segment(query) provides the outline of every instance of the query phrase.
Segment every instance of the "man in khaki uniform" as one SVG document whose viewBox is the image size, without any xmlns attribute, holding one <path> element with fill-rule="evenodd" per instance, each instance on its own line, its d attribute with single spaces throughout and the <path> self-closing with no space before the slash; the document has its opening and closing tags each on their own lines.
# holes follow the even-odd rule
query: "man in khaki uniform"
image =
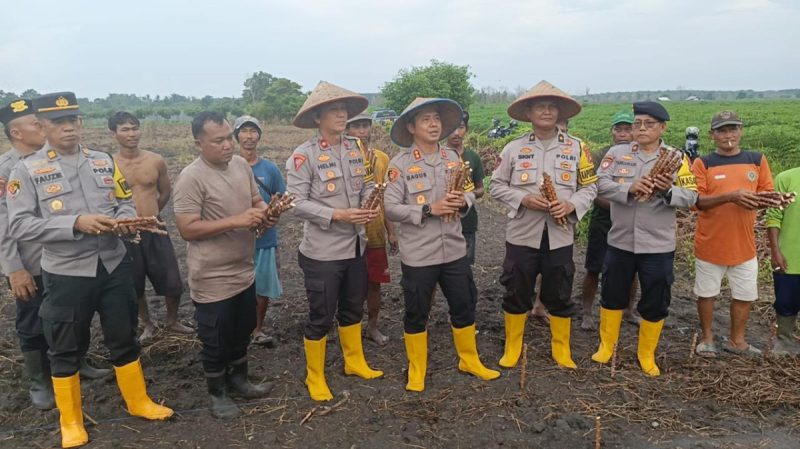
<svg viewBox="0 0 800 449">
<path fill-rule="evenodd" d="M 535 278 L 541 273 L 541 301 L 550 313 L 551 344 L 552 356 L 559 366 L 574 369 L 570 348 L 571 317 L 574 311 L 571 295 L 574 273 L 573 249 L 575 225 L 589 209 L 596 195 L 596 177 L 591 156 L 579 140 L 565 133 L 556 126 L 557 120 L 566 120 L 580 113 L 581 106 L 567 94 L 545 81 L 541 81 L 513 102 L 508 109 L 509 116 L 517 120 L 531 122 L 534 131 L 510 142 L 501 153 L 501 161 L 492 176 L 491 196 L 509 207 L 509 219 L 506 229 L 506 255 L 500 282 L 507 288 L 503 303 L 506 333 L 505 352 L 499 363 L 503 368 L 515 367 L 521 354 L 526 317 L 533 306 Z M 545 172 L 552 178 L 558 200 L 549 203 L 540 193 L 540 186 Z M 556 219 L 566 218 L 567 226 L 557 225 Z"/>
<path fill-rule="evenodd" d="M 376 217 L 379 210 L 364 210 L 361 205 L 371 192 L 374 184 L 356 139 L 343 135 L 348 120 L 364 110 L 369 102 L 365 97 L 323 81 L 311 93 L 293 120 L 295 127 L 318 130 L 316 135 L 296 148 L 287 162 L 287 191 L 296 196 L 294 213 L 305 221 L 303 238 L 299 248 L 298 261 L 305 277 L 305 285 L 309 302 L 309 315 L 304 328 L 304 344 L 307 366 L 306 384 L 312 400 L 327 401 L 333 398 L 326 381 L 324 372 L 327 335 L 333 324 L 334 316 L 338 319 L 345 374 L 370 379 L 381 377 L 383 372 L 371 369 L 366 362 L 362 348 L 361 322 L 367 291 L 367 267 L 364 255 L 367 241 L 364 225 Z"/>
<path fill-rule="evenodd" d="M 466 242 L 461 230 L 461 218 L 466 215 L 474 202 L 473 185 L 469 181 L 463 191 L 448 192 L 448 182 L 451 172 L 461 168 L 461 160 L 457 152 L 439 145 L 439 140 L 453 132 L 461 123 L 463 112 L 460 106 L 452 100 L 437 98 L 416 98 L 403 112 L 393 125 L 390 137 L 396 144 L 410 149 L 392 158 L 389 170 L 389 184 L 385 193 L 386 217 L 399 225 L 403 293 L 405 302 L 404 335 L 406 351 L 409 362 L 407 391 L 424 391 L 427 366 L 427 322 L 434 288 L 438 282 L 448 303 L 454 342 L 459 358 L 458 369 L 484 380 L 496 379 L 501 373 L 486 368 L 479 359 L 476 344 L 475 311 L 477 293 L 466 252 Z"/>
<path fill-rule="evenodd" d="M 608 363 L 618 340 L 623 313 L 630 301 L 630 285 L 638 273 L 642 295 L 637 307 L 641 318 L 637 356 L 643 371 L 650 376 L 660 376 L 660 371 L 655 362 L 655 352 L 670 302 L 676 234 L 676 207 L 692 207 L 697 201 L 696 183 L 689 167 L 689 159 L 685 156 L 676 177 L 663 175 L 653 178 L 647 176 L 658 158 L 660 150 L 668 147 L 661 138 L 665 130 L 669 115 L 665 108 L 657 102 L 646 101 L 633 104 L 634 119 L 633 124 L 634 142 L 612 146 L 602 160 L 599 171 L 599 194 L 609 200 L 612 225 L 608 235 L 608 246 L 603 271 L 603 280 L 601 289 L 600 340 L 599 350 L 591 357 L 595 362 Z M 647 201 L 638 201 L 636 193 L 651 195 Z"/>
<path fill-rule="evenodd" d="M 233 129 L 223 116 L 214 112 L 202 112 L 193 119 L 191 130 L 200 156 L 181 171 L 175 186 L 174 208 L 177 228 L 187 244 L 187 263 L 190 294 L 195 305 L 198 336 L 202 343 L 201 357 L 209 395 L 209 409 L 214 417 L 224 419 L 239 416 L 240 410 L 228 395 L 229 391 L 247 399 L 263 397 L 271 390 L 271 384 L 255 385 L 249 382 L 247 349 L 256 323 L 256 301 L 254 269 L 255 230 L 263 226 L 272 227 L 276 221 L 268 219 L 265 213 L 266 205 L 260 195 L 249 164 L 241 157 L 234 154 Z"/>
<path fill-rule="evenodd" d="M 117 382 L 130 414 L 148 419 L 166 419 L 173 415 L 173 410 L 154 403 L 147 394 L 135 336 L 136 302 L 130 271 L 131 262 L 124 245 L 118 236 L 131 234 L 127 227 L 117 225 L 116 219 L 134 217 L 135 211 L 125 179 L 119 176 L 110 154 L 85 148 L 80 144 L 81 114 L 74 94 L 69 91 L 44 95 L 34 100 L 37 116 L 42 123 L 48 141 L 44 148 L 21 161 L 13 171 L 7 186 L 10 235 L 17 240 L 43 243 L 41 264 L 45 294 L 39 313 L 48 346 L 56 404 L 60 412 L 62 447 L 74 447 L 88 443 L 88 435 L 83 425 L 79 376 L 80 360 L 89 344 L 89 330 L 95 311 L 99 314 L 106 345 L 116 374 Z"/>
</svg>

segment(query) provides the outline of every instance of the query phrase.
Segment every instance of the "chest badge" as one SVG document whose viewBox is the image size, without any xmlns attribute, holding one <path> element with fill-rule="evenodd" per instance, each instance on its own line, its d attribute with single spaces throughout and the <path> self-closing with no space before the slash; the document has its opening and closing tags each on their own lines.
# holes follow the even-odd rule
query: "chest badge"
<svg viewBox="0 0 800 449">
<path fill-rule="evenodd" d="M 327 171 L 326 175 L 328 179 L 334 178 L 335 174 L 334 171 L 330 170 L 328 171 Z"/>
<path fill-rule="evenodd" d="M 55 167 L 45 167 L 41 168 L 34 170 L 34 174 L 38 175 L 43 174 L 45 174 L 53 172 L 56 170 Z"/>
<path fill-rule="evenodd" d="M 416 197 L 416 201 L 418 205 L 422 205 L 425 204 L 426 200 L 426 196 L 421 194 Z"/>
<path fill-rule="evenodd" d="M 570 172 L 565 172 L 561 174 L 561 179 L 566 182 L 570 181 L 571 180 L 571 176 Z"/>
<path fill-rule="evenodd" d="M 529 174 L 527 173 L 522 173 L 520 176 L 520 181 L 525 182 L 527 182 L 529 179 Z"/>
<path fill-rule="evenodd" d="M 326 155 L 323 154 L 318 157 L 318 160 L 321 162 L 326 162 L 330 160 L 330 156 Z"/>
<path fill-rule="evenodd" d="M 333 192 L 336 190 L 336 186 L 334 182 L 331 182 L 326 185 L 326 190 L 329 192 Z"/>
<path fill-rule="evenodd" d="M 61 192 L 63 188 L 61 184 L 62 183 L 54 183 L 56 184 L 51 184 L 46 187 L 45 189 L 46 193 L 51 194 L 53 194 Z"/>
<path fill-rule="evenodd" d="M 56 200 L 52 200 L 49 204 L 51 210 L 54 211 L 59 211 L 63 209 L 64 207 L 63 201 L 58 199 L 54 199 Z"/>
<path fill-rule="evenodd" d="M 754 182 L 757 180 L 758 176 L 758 175 L 755 171 L 751 170 L 747 172 L 747 177 L 750 182 Z"/>
<path fill-rule="evenodd" d="M 532 151 L 533 150 L 529 147 L 523 147 L 520 151 L 521 153 L 526 154 L 530 154 Z"/>
</svg>

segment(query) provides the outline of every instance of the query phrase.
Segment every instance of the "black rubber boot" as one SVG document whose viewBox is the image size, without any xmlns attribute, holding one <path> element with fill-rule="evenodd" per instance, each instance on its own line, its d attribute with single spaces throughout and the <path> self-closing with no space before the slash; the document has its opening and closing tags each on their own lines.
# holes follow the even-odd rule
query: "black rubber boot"
<svg viewBox="0 0 800 449">
<path fill-rule="evenodd" d="M 92 380 L 106 378 L 112 373 L 112 369 L 95 368 L 89 365 L 85 357 L 80 360 L 80 364 L 79 373 L 82 379 L 87 379 Z"/>
<path fill-rule="evenodd" d="M 206 373 L 206 377 L 209 396 L 209 410 L 214 417 L 220 419 L 229 419 L 238 417 L 241 413 L 240 409 L 228 395 L 226 391 L 225 380 L 226 377 L 224 372 L 220 373 Z"/>
<path fill-rule="evenodd" d="M 37 350 L 23 353 L 25 368 L 26 373 L 30 381 L 29 394 L 33 405 L 36 409 L 43 410 L 50 410 L 55 408 L 55 400 L 52 386 L 52 382 L 41 351 Z"/>
<path fill-rule="evenodd" d="M 227 384 L 231 391 L 246 399 L 255 399 L 265 397 L 272 389 L 274 385 L 270 382 L 266 382 L 258 385 L 251 383 L 248 379 L 248 362 L 245 360 L 229 366 L 229 372 L 227 376 Z"/>
</svg>

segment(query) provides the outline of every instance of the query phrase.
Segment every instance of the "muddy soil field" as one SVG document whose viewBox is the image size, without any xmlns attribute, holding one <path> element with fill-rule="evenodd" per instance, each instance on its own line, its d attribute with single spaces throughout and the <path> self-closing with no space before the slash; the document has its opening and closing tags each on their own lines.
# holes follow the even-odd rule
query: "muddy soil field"
<svg viewBox="0 0 800 449">
<path fill-rule="evenodd" d="M 429 361 L 426 391 L 412 394 L 404 390 L 407 363 L 402 338 L 403 307 L 398 257 L 389 258 L 393 283 L 384 287 L 381 327 L 392 339 L 383 349 L 365 340 L 365 353 L 371 365 L 387 373 L 383 379 L 366 381 L 344 375 L 340 348 L 334 331 L 328 341 L 326 375 L 335 400 L 322 405 L 311 401 L 303 384 L 305 373 L 302 326 L 307 310 L 297 252 L 302 229 L 301 222 L 288 217 L 279 225 L 284 297 L 272 304 L 267 316 L 268 329 L 277 340 L 277 348 L 250 347 L 251 378 L 275 383 L 269 398 L 241 404 L 245 414 L 232 422 L 215 420 L 205 408 L 207 398 L 196 338 L 165 333 L 141 352 L 150 395 L 177 410 L 173 420 L 153 423 L 127 416 L 114 379 L 81 382 L 91 448 L 215 448 L 219 447 L 354 448 L 483 448 L 488 447 L 595 448 L 598 426 L 603 448 L 799 448 L 800 398 L 796 384 L 800 370 L 798 361 L 745 360 L 731 357 L 708 361 L 688 356 L 698 324 L 691 289 L 691 273 L 678 264 L 670 314 L 657 353 L 662 376 L 654 379 L 643 376 L 636 361 L 637 327 L 624 324 L 614 372 L 589 360 L 598 342 L 597 332 L 580 331 L 577 320 L 573 321 L 572 352 L 579 369 L 571 373 L 557 368 L 549 356 L 549 329 L 529 319 L 525 335 L 527 362 L 488 383 L 459 373 L 444 300 L 437 299 L 429 323 Z M 0 316 L 0 448 L 58 447 L 58 411 L 40 412 L 30 407 L 14 330 L 14 304 L 4 287 Z M 504 252 L 504 213 L 497 204 L 486 198 L 478 203 L 480 222 L 475 278 L 479 292 L 477 318 L 479 351 L 486 366 L 495 366 L 503 350 L 502 288 L 498 283 Z M 188 127 L 150 126 L 145 126 L 142 147 L 156 149 L 168 158 L 172 177 L 194 157 Z M 265 135 L 267 154 L 282 167 L 291 150 L 308 135 L 290 127 L 270 127 Z M 766 284 L 759 310 L 752 316 L 749 337 L 759 347 L 769 347 L 768 303 L 773 299 Z M 99 326 L 95 321 L 90 359 L 97 365 L 108 366 Z M 85 139 L 93 148 L 112 148 L 107 131 L 88 128 Z M 184 271 L 185 243 L 176 234 L 171 208 L 164 213 Z M 584 248 L 577 244 L 574 298 L 579 301 Z M 716 327 L 723 336 L 728 330 L 727 301 L 719 301 Z M 194 310 L 186 290 L 180 312 L 182 320 L 191 323 Z M 158 323 L 164 320 L 163 299 L 150 297 L 151 309 Z"/>
</svg>

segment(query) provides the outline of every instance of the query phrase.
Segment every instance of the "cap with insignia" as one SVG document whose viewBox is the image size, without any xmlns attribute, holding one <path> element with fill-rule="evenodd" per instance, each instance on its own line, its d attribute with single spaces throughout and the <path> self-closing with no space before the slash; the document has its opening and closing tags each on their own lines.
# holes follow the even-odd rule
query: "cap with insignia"
<svg viewBox="0 0 800 449">
<path fill-rule="evenodd" d="M 23 99 L 17 99 L 0 109 L 0 122 L 6 125 L 11 121 L 17 118 L 35 113 L 35 109 L 31 100 Z"/>
<path fill-rule="evenodd" d="M 82 115 L 75 94 L 71 92 L 58 92 L 41 95 L 33 100 L 33 104 L 37 114 L 45 119 L 54 120 L 62 117 Z"/>
<path fill-rule="evenodd" d="M 633 111 L 634 115 L 648 115 L 661 122 L 665 122 L 670 120 L 669 114 L 664 106 L 657 102 L 653 101 L 641 101 L 633 103 Z"/>
<path fill-rule="evenodd" d="M 728 125 L 736 125 L 741 126 L 743 123 L 736 113 L 734 111 L 727 110 L 716 113 L 712 118 L 710 126 L 711 130 L 715 130 L 721 127 Z"/>
<path fill-rule="evenodd" d="M 632 124 L 634 120 L 633 112 L 629 109 L 623 109 L 614 114 L 612 118 L 611 125 L 612 127 L 618 124 L 623 123 L 628 124 Z"/>
</svg>

